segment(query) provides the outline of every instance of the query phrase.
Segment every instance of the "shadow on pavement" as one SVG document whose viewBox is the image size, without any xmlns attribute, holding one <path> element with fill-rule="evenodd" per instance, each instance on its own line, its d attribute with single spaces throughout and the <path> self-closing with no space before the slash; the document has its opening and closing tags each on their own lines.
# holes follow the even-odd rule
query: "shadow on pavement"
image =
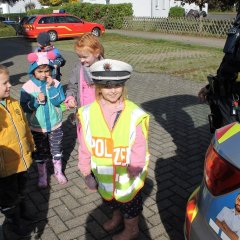
<svg viewBox="0 0 240 240">
<path fill-rule="evenodd" d="M 18 55 L 25 55 L 31 52 L 32 50 L 32 43 L 29 41 L 21 37 L 14 37 L 12 38 L 0 38 L 1 53 L 0 58 L 0 62 L 4 62 Z"/>
<path fill-rule="evenodd" d="M 123 224 L 119 225 L 119 226 L 116 230 L 109 233 L 105 231 L 102 227 L 103 223 L 112 217 L 112 212 L 109 207 L 104 204 L 100 198 L 98 193 L 94 193 L 92 194 L 96 194 L 95 200 L 96 198 L 96 205 L 99 201 L 99 204 L 97 208 L 92 212 L 91 212 L 87 218 L 86 222 L 86 226 L 87 232 L 85 235 L 85 239 L 88 240 L 97 239 L 106 240 L 110 240 L 114 234 L 116 234 L 123 230 Z M 140 232 L 138 239 L 139 240 L 149 240 L 151 239 L 150 235 L 148 231 L 148 227 L 145 221 L 144 217 L 141 216 L 139 224 Z M 144 204 L 147 197 L 151 194 L 153 187 L 153 181 L 149 178 L 147 178 L 142 192 L 143 200 L 143 204 Z M 147 210 L 147 207 L 143 206 L 143 212 L 146 207 Z"/>
<path fill-rule="evenodd" d="M 27 76 L 28 65 L 26 56 L 27 56 L 28 53 L 32 52 L 32 43 L 26 39 L 25 39 L 21 37 L 14 37 L 10 38 L 0 38 L 1 53 L 0 56 L 0 64 L 2 64 L 8 67 L 10 72 L 11 80 L 11 82 L 13 86 L 21 83 L 20 79 L 23 77 Z M 23 60 L 13 62 L 11 58 L 21 57 L 22 54 L 26 60 L 26 61 L 21 61 Z M 11 76 L 11 72 L 17 73 L 18 74 L 12 75 Z"/>
<path fill-rule="evenodd" d="M 64 134 L 63 141 L 63 170 L 65 170 L 67 163 L 71 156 L 71 155 L 76 155 L 75 156 L 75 159 L 77 160 L 78 158 L 78 153 L 76 150 L 75 154 L 74 153 L 73 151 L 75 147 L 77 141 L 76 126 L 72 119 L 72 116 L 75 114 L 73 113 L 68 113 L 68 117 L 67 118 L 63 123 L 63 130 Z M 76 162 L 77 165 L 77 161 L 76 161 Z"/>
<path fill-rule="evenodd" d="M 205 152 L 210 141 L 210 137 L 209 126 L 196 121 L 203 112 L 199 111 L 197 97 L 189 95 L 176 95 L 154 100 L 141 104 L 142 108 L 153 115 L 156 121 L 162 129 L 158 134 L 155 129 L 153 134 L 157 134 L 156 138 L 159 139 L 159 145 L 155 145 L 156 165 L 154 169 L 157 187 L 156 200 L 160 217 L 159 230 L 162 223 L 170 239 L 175 240 L 180 240 L 184 239 L 183 234 L 183 229 L 185 214 L 185 209 L 187 201 L 191 193 L 202 180 L 203 166 Z M 151 131 L 150 136 L 151 139 Z"/>
<path fill-rule="evenodd" d="M 29 74 L 25 72 L 26 73 L 22 73 L 14 75 L 10 75 L 10 81 L 12 86 L 19 85 L 17 84 L 21 84 L 24 83 L 19 80 L 20 79 L 25 76 Z"/>
</svg>

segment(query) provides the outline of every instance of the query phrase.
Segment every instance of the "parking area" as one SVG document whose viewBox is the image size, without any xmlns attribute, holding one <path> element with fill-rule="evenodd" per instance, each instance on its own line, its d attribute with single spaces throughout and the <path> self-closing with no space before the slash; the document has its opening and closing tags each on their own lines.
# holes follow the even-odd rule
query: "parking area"
<svg viewBox="0 0 240 240">
<path fill-rule="evenodd" d="M 131 79 L 128 83 L 128 92 L 129 98 L 136 102 L 151 115 L 150 125 L 149 144 L 151 156 L 148 177 L 143 191 L 144 195 L 144 209 L 140 225 L 141 233 L 139 239 L 166 240 L 183 240 L 183 227 L 186 203 L 189 196 L 202 179 L 204 155 L 211 137 L 207 121 L 208 105 L 198 103 L 197 94 L 202 84 L 188 81 L 172 76 L 161 74 L 140 73 L 134 72 Z M 32 239 L 52 240 L 111 239 L 111 235 L 102 229 L 101 224 L 106 220 L 110 213 L 103 204 L 99 195 L 88 191 L 77 167 L 77 161 L 78 155 L 75 128 L 69 119 L 70 112 L 64 112 L 64 161 L 66 166 L 65 173 L 69 181 L 65 186 L 58 185 L 54 178 L 50 175 L 50 188 L 41 191 L 37 189 L 37 175 L 34 165 L 31 171 L 28 189 L 28 205 L 31 211 L 41 216 L 42 220 L 31 226 L 33 231 Z M 25 55 L 32 50 L 31 45 L 19 38 L 15 38 L 14 45 L 12 39 L 0 39 L 1 50 L 0 63 L 9 67 L 12 84 L 12 96 L 18 99 L 21 86 L 28 78 L 27 73 L 28 64 Z M 72 65 L 78 60 L 73 52 L 62 52 L 67 62 L 62 71 L 62 83 L 66 88 Z M 3 215 L 0 215 L 0 225 L 3 221 Z"/>
</svg>

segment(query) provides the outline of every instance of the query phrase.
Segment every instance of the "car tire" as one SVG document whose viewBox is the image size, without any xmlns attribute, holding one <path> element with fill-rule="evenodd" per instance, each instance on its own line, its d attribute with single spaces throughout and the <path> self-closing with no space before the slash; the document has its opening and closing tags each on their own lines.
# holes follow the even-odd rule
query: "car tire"
<svg viewBox="0 0 240 240">
<path fill-rule="evenodd" d="M 196 10 L 190 9 L 186 16 L 188 18 L 195 18 L 195 19 L 200 17 L 199 12 Z"/>
<path fill-rule="evenodd" d="M 50 31 L 48 32 L 50 39 L 51 42 L 57 41 L 58 37 L 57 33 L 54 31 Z"/>
<path fill-rule="evenodd" d="M 92 30 L 92 34 L 98 37 L 100 37 L 101 33 L 100 29 L 98 28 L 93 28 Z"/>
<path fill-rule="evenodd" d="M 200 14 L 200 16 L 205 17 L 207 16 L 207 13 L 205 11 L 201 11 Z"/>
</svg>

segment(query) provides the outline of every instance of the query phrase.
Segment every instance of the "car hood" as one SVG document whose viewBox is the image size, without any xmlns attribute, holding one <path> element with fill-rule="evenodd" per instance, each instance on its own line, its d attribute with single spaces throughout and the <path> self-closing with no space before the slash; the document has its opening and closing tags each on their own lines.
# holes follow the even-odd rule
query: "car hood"
<svg viewBox="0 0 240 240">
<path fill-rule="evenodd" d="M 239 168 L 240 168 L 240 124 L 236 122 L 237 123 L 230 124 L 224 127 L 217 130 L 216 131 L 213 138 L 213 144 L 214 148 L 218 153 L 222 157 L 233 165 Z"/>
</svg>

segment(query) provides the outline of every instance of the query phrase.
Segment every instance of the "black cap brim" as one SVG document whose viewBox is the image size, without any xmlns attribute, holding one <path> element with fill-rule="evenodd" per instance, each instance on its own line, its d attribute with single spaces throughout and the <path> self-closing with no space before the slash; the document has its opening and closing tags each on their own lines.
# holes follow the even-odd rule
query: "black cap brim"
<svg viewBox="0 0 240 240">
<path fill-rule="evenodd" d="M 93 82 L 96 84 L 106 86 L 111 86 L 122 85 L 129 79 L 115 80 L 106 80 L 102 79 L 102 80 L 93 79 Z"/>
</svg>

